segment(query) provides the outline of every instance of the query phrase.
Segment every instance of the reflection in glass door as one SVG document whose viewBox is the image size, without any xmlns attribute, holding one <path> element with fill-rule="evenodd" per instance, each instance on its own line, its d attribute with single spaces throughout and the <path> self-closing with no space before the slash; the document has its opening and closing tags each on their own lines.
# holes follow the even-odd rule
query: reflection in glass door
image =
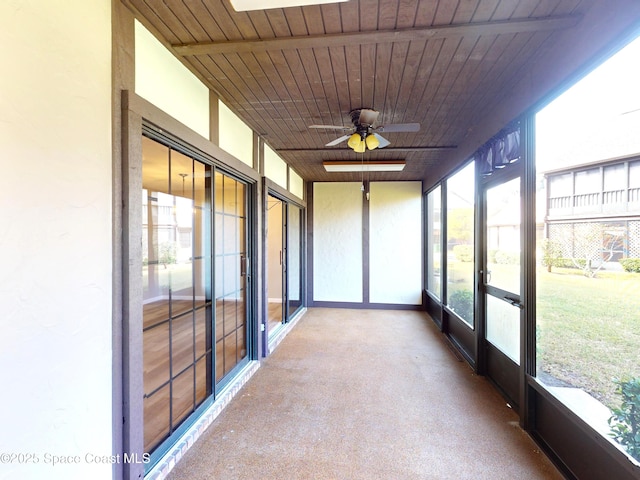
<svg viewBox="0 0 640 480">
<path fill-rule="evenodd" d="M 267 294 L 268 303 L 267 305 L 268 327 L 268 331 L 271 335 L 284 321 L 283 297 L 284 285 L 283 273 L 286 269 L 285 262 L 284 228 L 283 223 L 284 222 L 285 202 L 269 194 L 267 202 Z"/>
<path fill-rule="evenodd" d="M 151 452 L 176 430 L 188 415 L 194 412 L 212 392 L 211 372 L 212 368 L 211 325 L 212 310 L 211 265 L 211 167 L 143 136 L 142 193 L 143 313 L 144 419 L 144 452 Z"/>
<path fill-rule="evenodd" d="M 485 263 L 482 274 L 485 297 L 485 330 L 487 365 L 487 373 L 513 402 L 517 405 L 519 378 L 521 314 L 521 213 L 520 176 L 500 183 L 493 182 L 485 188 Z"/>
<path fill-rule="evenodd" d="M 215 321 L 215 346 L 216 384 L 247 358 L 248 349 L 247 336 L 247 298 L 248 282 L 247 233 L 247 193 L 245 184 L 216 170 L 214 191 L 215 233 L 215 300 L 216 304 Z"/>
<path fill-rule="evenodd" d="M 266 295 L 268 300 L 267 307 L 268 331 L 269 336 L 273 335 L 281 326 L 289 321 L 303 305 L 302 272 L 302 247 L 303 209 L 296 205 L 273 195 L 269 194 L 267 201 L 267 266 Z"/>
<path fill-rule="evenodd" d="M 287 309 L 286 318 L 288 322 L 292 317 L 302 305 L 302 218 L 303 210 L 294 204 L 288 204 L 287 239 Z"/>
<path fill-rule="evenodd" d="M 248 288 L 250 273 L 248 269 L 248 189 L 245 183 L 215 169 L 211 166 L 150 138 L 142 137 L 142 189 L 141 194 L 143 306 L 143 375 L 144 451 L 152 454 L 152 462 L 157 460 L 188 422 L 188 418 L 215 396 L 216 388 L 227 382 L 239 365 L 248 361 Z"/>
</svg>

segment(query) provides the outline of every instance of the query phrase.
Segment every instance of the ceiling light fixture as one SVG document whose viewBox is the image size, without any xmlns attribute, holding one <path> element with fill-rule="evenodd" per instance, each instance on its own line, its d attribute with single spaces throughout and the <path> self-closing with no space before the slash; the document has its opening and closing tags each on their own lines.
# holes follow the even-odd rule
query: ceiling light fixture
<svg viewBox="0 0 640 480">
<path fill-rule="evenodd" d="M 377 148 L 381 145 L 381 139 L 386 140 L 375 133 L 369 133 L 368 131 L 359 129 L 357 132 L 349 136 L 347 143 L 348 146 L 358 153 L 364 153 L 366 149 L 373 150 Z M 381 146 L 388 146 L 388 142 Z"/>
<path fill-rule="evenodd" d="M 327 172 L 393 172 L 402 171 L 407 163 L 402 160 L 392 160 L 390 161 L 377 161 L 364 163 L 355 161 L 324 161 L 323 166 Z"/>
<path fill-rule="evenodd" d="M 365 146 L 365 141 L 363 137 L 360 133 L 353 133 L 349 138 L 347 142 L 348 146 L 358 153 L 364 153 L 366 145 Z"/>
<path fill-rule="evenodd" d="M 266 10 L 266 9 L 283 8 L 332 3 L 345 2 L 349 0 L 271 0 L 267 1 L 261 0 L 230 0 L 232 7 L 237 11 Z"/>
<path fill-rule="evenodd" d="M 374 150 L 375 149 L 380 145 L 380 141 L 378 139 L 375 135 L 376 134 L 371 134 L 367 135 L 365 140 L 367 148 L 370 150 Z"/>
</svg>

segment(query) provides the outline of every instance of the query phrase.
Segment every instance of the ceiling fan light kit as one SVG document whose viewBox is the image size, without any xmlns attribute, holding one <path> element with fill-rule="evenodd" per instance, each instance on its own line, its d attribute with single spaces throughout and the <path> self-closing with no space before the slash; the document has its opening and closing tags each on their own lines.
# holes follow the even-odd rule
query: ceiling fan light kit
<svg viewBox="0 0 640 480">
<path fill-rule="evenodd" d="M 377 148 L 380 144 L 380 142 L 375 135 L 376 134 L 368 134 L 365 140 L 366 144 L 366 145 L 369 150 L 373 150 Z"/>
<path fill-rule="evenodd" d="M 325 146 L 334 146 L 346 140 L 349 147 L 358 153 L 363 153 L 366 149 L 373 150 L 377 148 L 384 148 L 391 143 L 376 132 L 416 132 L 420 130 L 420 123 L 391 124 L 374 126 L 379 114 L 378 111 L 368 108 L 359 108 L 349 112 L 353 126 L 349 127 L 333 125 L 310 125 L 309 128 L 320 129 L 329 129 L 347 131 L 351 130 L 354 133 L 348 133 L 327 143 Z"/>
<path fill-rule="evenodd" d="M 363 143 L 363 139 L 359 133 L 353 133 L 349 138 L 347 142 L 347 145 L 355 151 L 359 150 L 362 143 Z"/>
</svg>

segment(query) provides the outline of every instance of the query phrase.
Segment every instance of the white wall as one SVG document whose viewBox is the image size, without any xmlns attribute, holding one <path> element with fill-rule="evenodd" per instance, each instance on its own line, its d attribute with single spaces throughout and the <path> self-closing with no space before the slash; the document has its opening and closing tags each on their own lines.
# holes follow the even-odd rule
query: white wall
<svg viewBox="0 0 640 480">
<path fill-rule="evenodd" d="M 267 145 L 264 145 L 264 168 L 265 176 L 287 190 L 287 178 L 288 166 L 276 152 Z"/>
<path fill-rule="evenodd" d="M 0 60 L 3 72 L 0 78 L 0 136 L 2 172 L 0 176 L 0 306 L 0 375 L 2 387 L 0 453 L 30 454 L 37 464 L 25 464 L 0 462 L 0 479 L 111 479 L 112 465 L 87 463 L 86 455 L 110 455 L 112 438 L 111 261 L 111 0 L 29 2 L 10 0 L 0 2 Z M 71 455 L 74 465 L 51 465 L 52 457 L 46 455 Z"/>
<path fill-rule="evenodd" d="M 209 89 L 177 59 L 141 24 L 136 20 L 135 25 L 135 92 L 205 138 L 209 138 Z"/>
<path fill-rule="evenodd" d="M 230 153 L 247 165 L 253 168 L 253 131 L 221 101 L 218 101 L 219 147 Z"/>
<path fill-rule="evenodd" d="M 313 265 L 314 301 L 355 302 L 363 302 L 362 287 L 362 270 L 363 266 L 362 249 L 362 201 L 361 182 L 344 183 L 314 183 L 313 212 Z"/>
<path fill-rule="evenodd" d="M 421 182 L 372 182 L 370 186 L 370 302 L 375 303 L 384 303 L 418 305 L 422 304 L 422 249 L 421 245 L 422 191 Z"/>
<path fill-rule="evenodd" d="M 293 169 L 289 168 L 289 191 L 298 197 L 298 198 L 303 199 L 304 197 L 304 181 L 301 176 L 296 173 Z"/>
</svg>

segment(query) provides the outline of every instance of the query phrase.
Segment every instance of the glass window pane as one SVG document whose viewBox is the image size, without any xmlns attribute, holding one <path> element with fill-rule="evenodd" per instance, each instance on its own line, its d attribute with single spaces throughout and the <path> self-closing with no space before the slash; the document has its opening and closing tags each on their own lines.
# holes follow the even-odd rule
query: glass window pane
<svg viewBox="0 0 640 480">
<path fill-rule="evenodd" d="M 198 162 L 194 162 L 194 171 L 193 175 L 194 187 L 194 205 L 202 208 L 209 209 L 211 208 L 210 202 L 211 188 L 211 167 Z"/>
<path fill-rule="evenodd" d="M 268 320 L 269 334 L 272 334 L 284 320 L 283 309 L 283 280 L 285 259 L 282 257 L 285 253 L 284 247 L 283 228 L 284 221 L 283 217 L 286 205 L 283 201 L 273 196 L 269 195 L 267 201 L 267 238 L 266 261 L 267 266 L 266 293 L 268 305 Z"/>
<path fill-rule="evenodd" d="M 183 370 L 194 363 L 194 320 L 192 314 L 188 314 L 172 320 L 171 331 L 172 364 L 174 374 Z"/>
<path fill-rule="evenodd" d="M 193 160 L 189 157 L 172 149 L 171 154 L 171 184 L 170 191 L 175 196 L 187 199 L 193 199 L 193 189 L 194 183 Z"/>
<path fill-rule="evenodd" d="M 512 305 L 503 300 L 490 295 L 486 295 L 486 318 L 487 325 L 486 338 L 490 342 L 518 364 L 520 363 L 520 308 Z"/>
<path fill-rule="evenodd" d="M 640 161 L 636 161 L 634 162 L 630 162 L 629 167 L 629 188 L 640 188 Z"/>
<path fill-rule="evenodd" d="M 640 349 L 640 275 L 624 270 L 630 258 L 640 258 L 640 208 L 633 200 L 633 188 L 629 187 L 628 195 L 606 195 L 600 204 L 574 202 L 581 211 L 564 210 L 561 215 L 548 209 L 544 202 L 538 202 L 539 235 L 537 245 L 538 266 L 536 280 L 536 339 L 537 379 L 557 398 L 605 437 L 611 438 L 612 431 L 608 423 L 612 408 L 620 407 L 622 399 L 614 379 L 640 378 L 640 364 L 637 360 Z M 640 38 L 634 42 L 536 114 L 536 173 L 540 180 L 546 172 L 563 170 L 565 174 L 576 174 L 576 194 L 599 196 L 600 192 L 624 189 L 633 184 L 632 176 L 640 183 L 640 170 L 629 169 L 628 184 L 625 162 L 610 163 L 624 156 L 640 154 L 640 137 L 629 136 L 626 132 L 638 131 L 640 116 L 633 112 L 640 103 L 640 93 L 632 69 L 640 63 Z M 591 168 L 585 171 L 583 165 L 588 162 Z M 601 185 L 600 171 L 604 172 Z M 538 193 L 545 199 L 545 192 Z"/>
<path fill-rule="evenodd" d="M 214 208 L 216 212 L 215 239 L 216 248 L 215 267 L 216 277 L 215 281 L 216 299 L 216 354 L 215 358 L 216 370 L 216 381 L 219 381 L 246 357 L 246 352 L 236 342 L 236 338 L 245 338 L 246 290 L 243 285 L 247 277 L 241 274 L 241 261 L 246 242 L 246 217 L 244 217 L 247 190 L 244 184 L 220 172 L 216 172 L 216 191 Z"/>
<path fill-rule="evenodd" d="M 240 217 L 245 217 L 245 211 L 246 193 L 245 195 L 246 186 L 240 182 L 236 182 L 236 214 Z"/>
<path fill-rule="evenodd" d="M 600 192 L 601 188 L 600 169 L 592 169 L 575 172 L 575 191 L 576 195 L 591 193 L 596 193 Z"/>
<path fill-rule="evenodd" d="M 238 201 L 236 189 L 238 181 L 237 182 L 229 177 L 225 176 L 223 182 L 223 207 L 222 211 L 226 214 L 231 215 L 237 215 L 238 205 Z"/>
<path fill-rule="evenodd" d="M 144 389 L 145 395 L 150 395 L 161 386 L 170 381 L 170 346 L 169 321 L 164 322 L 144 331 L 143 336 L 143 352 L 145 365 L 144 372 Z"/>
<path fill-rule="evenodd" d="M 236 227 L 237 224 L 236 217 L 232 215 L 225 215 L 223 219 L 223 227 L 222 234 L 218 237 L 222 242 L 223 247 L 222 252 L 225 254 L 231 254 L 238 253 L 238 245 L 239 233 L 240 233 Z"/>
<path fill-rule="evenodd" d="M 626 187 L 625 168 L 625 164 L 618 164 L 616 165 L 611 165 L 604 167 L 604 190 L 607 191 L 622 189 Z"/>
<path fill-rule="evenodd" d="M 215 192 L 214 206 L 215 212 L 223 212 L 224 204 L 224 175 L 217 170 L 215 173 L 215 184 L 214 188 Z"/>
<path fill-rule="evenodd" d="M 556 197 L 571 196 L 573 193 L 573 174 L 569 173 L 567 174 L 555 175 L 549 176 L 549 193 L 550 197 Z"/>
<path fill-rule="evenodd" d="M 287 251 L 288 255 L 287 269 L 288 281 L 288 289 L 287 296 L 289 304 L 288 312 L 290 316 L 301 306 L 301 243 L 302 239 L 301 232 L 301 209 L 294 205 L 288 204 L 288 220 L 287 224 L 288 236 L 288 247 Z"/>
<path fill-rule="evenodd" d="M 170 387 L 168 383 L 167 385 L 152 395 L 144 398 L 143 404 L 144 414 L 144 452 L 150 452 L 169 435 L 170 429 L 170 404 L 169 400 L 170 392 Z"/>
<path fill-rule="evenodd" d="M 195 350 L 195 354 L 196 360 L 200 358 L 210 350 L 210 329 L 208 324 L 210 317 L 210 307 L 199 308 L 195 313 L 195 331 L 196 335 Z"/>
<path fill-rule="evenodd" d="M 177 425 L 189 414 L 193 412 L 194 408 L 194 374 L 195 368 L 192 366 L 176 377 L 173 382 L 172 397 L 172 415 L 173 425 Z"/>
<path fill-rule="evenodd" d="M 472 327 L 474 323 L 473 305 L 474 301 L 474 242 L 475 190 L 475 169 L 473 161 L 446 181 L 447 212 L 447 225 L 446 229 L 447 249 L 447 306 Z"/>
<path fill-rule="evenodd" d="M 427 282 L 427 290 L 440 299 L 441 297 L 441 286 L 442 238 L 442 230 L 441 186 L 438 186 L 427 195 L 427 263 L 428 267 Z"/>
<path fill-rule="evenodd" d="M 209 178 L 211 167 L 195 161 L 189 156 L 171 149 L 145 137 L 143 143 L 142 239 L 144 256 L 143 274 L 143 326 L 144 416 L 145 451 L 152 451 L 195 409 L 195 364 L 200 359 L 198 374 L 198 403 L 212 393 L 211 381 L 207 380 L 211 375 L 211 322 L 208 305 L 211 300 L 212 281 L 211 276 L 212 253 L 211 214 Z"/>
<path fill-rule="evenodd" d="M 521 291 L 520 284 L 520 199 L 520 177 L 487 189 L 486 198 L 487 218 L 486 222 L 487 236 L 487 268 L 488 274 L 485 281 L 490 285 L 520 295 Z"/>
<path fill-rule="evenodd" d="M 202 403 L 211 393 L 210 381 L 208 377 L 208 373 L 210 370 L 209 361 L 207 357 L 200 359 L 196 364 L 196 407 Z"/>
<path fill-rule="evenodd" d="M 220 338 L 222 339 L 216 340 L 215 368 L 216 372 L 215 377 L 216 383 L 222 380 L 224 376 L 225 372 L 224 351 L 224 338 Z"/>
</svg>

